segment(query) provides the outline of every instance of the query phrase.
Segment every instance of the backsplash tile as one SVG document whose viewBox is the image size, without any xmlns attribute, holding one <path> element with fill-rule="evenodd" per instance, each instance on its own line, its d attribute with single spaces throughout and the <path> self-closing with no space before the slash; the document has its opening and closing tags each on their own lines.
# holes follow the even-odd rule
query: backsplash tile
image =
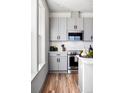
<svg viewBox="0 0 124 93">
<path fill-rule="evenodd" d="M 50 42 L 50 46 L 54 46 L 58 47 L 58 51 L 62 51 L 62 47 L 61 46 L 63 43 L 67 51 L 70 50 L 81 50 L 85 48 L 88 49 L 90 44 L 91 45 L 93 46 L 93 43 L 91 42 L 81 42 L 83 41 L 76 42 L 72 42 L 69 41 L 65 42 Z"/>
</svg>

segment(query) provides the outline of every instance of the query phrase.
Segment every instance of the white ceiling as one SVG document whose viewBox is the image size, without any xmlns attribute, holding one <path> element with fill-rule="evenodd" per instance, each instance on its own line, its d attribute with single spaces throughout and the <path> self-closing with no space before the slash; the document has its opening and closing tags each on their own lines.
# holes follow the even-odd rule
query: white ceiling
<svg viewBox="0 0 124 93">
<path fill-rule="evenodd" d="M 67 12 L 74 11 L 89 12 L 93 12 L 93 0 L 47 0 L 48 6 L 51 12 Z"/>
</svg>

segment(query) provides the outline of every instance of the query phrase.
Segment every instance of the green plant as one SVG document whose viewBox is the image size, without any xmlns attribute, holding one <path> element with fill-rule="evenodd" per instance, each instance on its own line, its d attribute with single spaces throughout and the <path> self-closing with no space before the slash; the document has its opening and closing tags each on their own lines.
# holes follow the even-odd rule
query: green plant
<svg viewBox="0 0 124 93">
<path fill-rule="evenodd" d="M 86 56 L 86 57 L 93 58 L 93 51 L 92 51 L 88 52 L 88 54 Z"/>
</svg>

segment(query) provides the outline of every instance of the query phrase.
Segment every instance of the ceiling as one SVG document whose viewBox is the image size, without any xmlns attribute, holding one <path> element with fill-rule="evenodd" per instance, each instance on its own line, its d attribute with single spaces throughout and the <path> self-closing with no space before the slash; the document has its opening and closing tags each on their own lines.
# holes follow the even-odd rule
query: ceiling
<svg viewBox="0 0 124 93">
<path fill-rule="evenodd" d="M 48 6 L 51 12 L 68 12 L 73 11 L 88 12 L 93 12 L 93 0 L 47 0 Z"/>
</svg>

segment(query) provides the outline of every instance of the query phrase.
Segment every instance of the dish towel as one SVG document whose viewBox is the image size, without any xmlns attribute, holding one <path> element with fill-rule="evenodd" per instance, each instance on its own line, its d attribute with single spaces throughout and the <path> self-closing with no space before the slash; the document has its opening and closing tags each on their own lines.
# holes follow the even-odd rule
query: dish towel
<svg viewBox="0 0 124 93">
<path fill-rule="evenodd" d="M 76 55 L 74 59 L 76 60 L 73 61 L 78 62 L 78 58 L 77 59 Z"/>
</svg>

